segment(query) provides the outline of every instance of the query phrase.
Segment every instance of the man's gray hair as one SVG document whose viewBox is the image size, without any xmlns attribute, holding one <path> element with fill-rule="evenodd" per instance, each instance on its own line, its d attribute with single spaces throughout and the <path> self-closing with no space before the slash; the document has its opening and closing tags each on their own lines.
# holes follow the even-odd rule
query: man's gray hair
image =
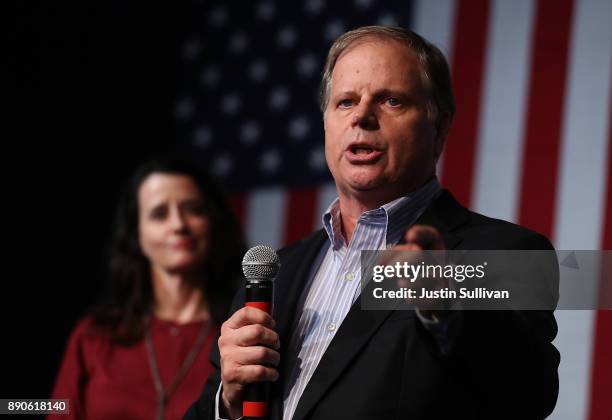
<svg viewBox="0 0 612 420">
<path fill-rule="evenodd" d="M 335 40 L 329 51 L 324 68 L 320 89 L 320 104 L 323 114 L 327 108 L 331 91 L 331 80 L 333 70 L 340 55 L 351 46 L 374 39 L 397 41 L 415 53 L 417 58 L 421 65 L 421 73 L 423 85 L 429 97 L 427 108 L 428 117 L 437 125 L 444 116 L 452 120 L 455 112 L 455 103 L 448 64 L 442 52 L 435 46 L 419 35 L 407 29 L 399 27 L 377 26 L 365 26 L 345 33 Z"/>
</svg>

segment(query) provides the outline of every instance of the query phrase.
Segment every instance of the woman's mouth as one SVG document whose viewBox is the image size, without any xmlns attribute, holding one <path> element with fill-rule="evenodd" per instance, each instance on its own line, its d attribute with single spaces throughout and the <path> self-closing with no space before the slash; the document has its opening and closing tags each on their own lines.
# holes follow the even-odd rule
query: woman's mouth
<svg viewBox="0 0 612 420">
<path fill-rule="evenodd" d="M 193 248 L 194 244 L 194 241 L 189 239 L 185 239 L 172 243 L 171 247 L 175 249 L 189 249 Z"/>
</svg>

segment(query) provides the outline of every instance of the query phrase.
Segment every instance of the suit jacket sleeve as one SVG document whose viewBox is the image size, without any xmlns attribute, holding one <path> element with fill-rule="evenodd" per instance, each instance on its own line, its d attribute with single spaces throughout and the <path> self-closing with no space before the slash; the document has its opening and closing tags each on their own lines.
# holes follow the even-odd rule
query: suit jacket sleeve
<svg viewBox="0 0 612 420">
<path fill-rule="evenodd" d="M 553 411 L 557 399 L 558 389 L 558 377 L 557 370 L 560 359 L 559 353 L 552 343 L 557 333 L 557 325 L 552 311 L 534 311 L 461 311 L 460 316 L 460 326 L 447 359 L 450 368 L 455 370 L 455 374 L 463 377 L 463 382 L 482 395 L 482 406 L 476 410 L 483 414 L 499 413 L 503 418 L 543 419 Z M 552 244 L 542 236 L 533 233 L 520 239 L 516 244 L 516 249 L 553 250 Z M 558 296 L 558 275 L 553 279 L 548 279 L 541 284 L 542 293 L 552 293 Z M 546 263 L 550 265 L 543 271 L 557 273 L 556 257 Z"/>
</svg>

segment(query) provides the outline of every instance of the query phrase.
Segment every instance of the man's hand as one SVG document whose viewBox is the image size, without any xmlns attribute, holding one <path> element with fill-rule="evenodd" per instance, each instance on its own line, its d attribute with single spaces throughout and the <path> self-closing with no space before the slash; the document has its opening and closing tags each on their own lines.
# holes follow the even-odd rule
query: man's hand
<svg viewBox="0 0 612 420">
<path fill-rule="evenodd" d="M 273 329 L 276 323 L 271 316 L 265 312 L 256 308 L 244 307 L 233 314 L 221 327 L 221 335 L 218 341 L 220 353 L 222 388 L 221 400 L 230 418 L 234 419 L 242 416 L 243 391 L 247 384 L 264 381 L 276 381 L 278 377 L 278 372 L 276 368 L 280 361 L 280 354 L 276 351 L 280 346 L 279 336 Z"/>
<path fill-rule="evenodd" d="M 426 225 L 413 225 L 406 233 L 404 237 L 406 243 L 397 246 L 393 248 L 394 250 L 403 251 L 436 250 L 445 250 L 445 246 L 441 234 L 434 227 Z"/>
<path fill-rule="evenodd" d="M 441 235 L 438 230 L 431 226 L 425 225 L 414 225 L 404 234 L 405 244 L 400 244 L 391 249 L 395 251 L 421 251 L 428 250 L 441 251 L 445 250 L 445 245 Z M 419 306 L 420 314 L 430 319 L 434 316 L 439 319 L 442 315 L 440 311 L 428 309 L 428 306 L 432 303 L 422 299 L 422 304 L 416 306 Z M 426 279 L 431 282 L 436 281 L 436 287 L 429 286 L 430 290 L 437 288 L 442 288 L 448 286 L 448 281 L 444 279 Z M 399 280 L 399 287 L 413 287 L 407 280 Z"/>
</svg>

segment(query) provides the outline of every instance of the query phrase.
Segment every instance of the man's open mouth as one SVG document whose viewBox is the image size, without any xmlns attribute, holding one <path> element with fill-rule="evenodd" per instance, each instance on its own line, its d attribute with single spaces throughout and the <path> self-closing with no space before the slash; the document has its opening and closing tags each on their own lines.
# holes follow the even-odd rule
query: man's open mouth
<svg viewBox="0 0 612 420">
<path fill-rule="evenodd" d="M 355 144 L 351 146 L 350 145 L 345 154 L 348 161 L 352 163 L 361 164 L 372 163 L 376 161 L 383 153 L 381 150 L 377 149 L 370 145 L 366 144 Z"/>
</svg>

